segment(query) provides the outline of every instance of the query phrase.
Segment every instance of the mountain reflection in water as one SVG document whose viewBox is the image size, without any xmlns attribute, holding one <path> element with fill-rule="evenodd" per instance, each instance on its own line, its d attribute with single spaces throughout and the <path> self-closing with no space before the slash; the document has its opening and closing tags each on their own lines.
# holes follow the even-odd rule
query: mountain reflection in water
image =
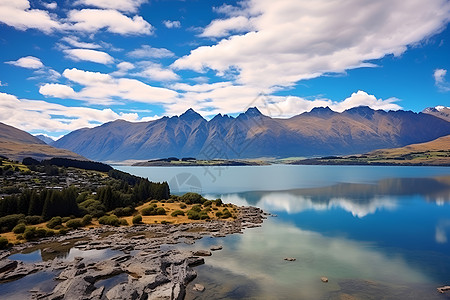
<svg viewBox="0 0 450 300">
<path fill-rule="evenodd" d="M 223 195 L 223 201 L 245 205 L 254 205 L 270 211 L 293 213 L 297 213 L 308 210 L 316 210 L 318 211 L 339 208 L 351 213 L 353 216 L 361 218 L 374 213 L 380 209 L 392 210 L 396 209 L 398 199 L 404 196 L 421 196 L 428 201 L 434 202 L 440 206 L 444 203 L 450 201 L 450 176 L 444 176 L 432 178 L 401 178 L 383 179 L 373 184 L 349 183 L 341 183 L 330 186 L 317 188 L 306 188 L 283 191 L 266 192 L 262 191 L 240 193 Z"/>
</svg>

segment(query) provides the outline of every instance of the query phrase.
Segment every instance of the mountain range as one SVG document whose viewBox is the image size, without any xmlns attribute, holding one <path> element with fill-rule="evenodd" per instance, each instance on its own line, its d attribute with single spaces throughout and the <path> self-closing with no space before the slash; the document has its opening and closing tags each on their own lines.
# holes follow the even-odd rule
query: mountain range
<svg viewBox="0 0 450 300">
<path fill-rule="evenodd" d="M 1 155 L 10 159 L 20 161 L 27 157 L 32 157 L 39 160 L 48 159 L 55 157 L 71 158 L 81 160 L 85 160 L 87 159 L 66 149 L 59 149 L 48 145 L 37 137 L 33 136 L 26 132 L 11 126 L 1 123 L 0 124 L 0 155 Z"/>
<path fill-rule="evenodd" d="M 338 114 L 329 108 L 315 108 L 311 111 L 287 119 L 273 118 L 264 115 L 256 108 L 251 108 L 235 117 L 219 114 L 208 121 L 191 108 L 180 116 L 164 117 L 154 121 L 133 123 L 122 120 L 113 121 L 94 128 L 85 128 L 72 132 L 53 143 L 55 147 L 67 149 L 91 159 L 101 161 L 145 160 L 172 156 L 179 157 L 194 157 L 202 159 L 226 159 L 266 157 L 286 157 L 340 155 L 363 153 L 378 149 L 400 147 L 411 144 L 426 142 L 450 134 L 450 123 L 441 107 L 426 110 L 420 113 L 408 111 L 391 111 L 375 110 L 361 105 Z"/>
</svg>

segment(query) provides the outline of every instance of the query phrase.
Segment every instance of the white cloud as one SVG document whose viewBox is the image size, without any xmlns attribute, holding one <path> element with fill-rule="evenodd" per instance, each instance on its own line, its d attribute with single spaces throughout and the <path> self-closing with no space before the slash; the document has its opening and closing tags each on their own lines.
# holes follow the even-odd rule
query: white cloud
<svg viewBox="0 0 450 300">
<path fill-rule="evenodd" d="M 61 25 L 57 19 L 46 11 L 37 9 L 31 9 L 30 4 L 28 0 L 0 0 L 0 22 L 13 27 L 19 30 L 35 29 L 40 30 L 46 33 L 50 33 L 61 28 Z"/>
<path fill-rule="evenodd" d="M 75 2 L 75 5 L 81 5 L 92 6 L 105 9 L 112 9 L 127 12 L 136 12 L 140 5 L 144 3 L 148 2 L 148 0 L 113 0 L 115 1 L 107 0 L 79 0 Z"/>
<path fill-rule="evenodd" d="M 166 27 L 170 29 L 173 28 L 180 28 L 181 26 L 181 25 L 180 21 L 174 20 L 176 21 L 166 20 L 164 21 L 163 22 L 163 23 Z"/>
<path fill-rule="evenodd" d="M 5 63 L 13 65 L 20 67 L 30 69 L 39 69 L 44 67 L 44 66 L 40 59 L 32 56 L 28 56 L 20 58 L 16 61 L 9 61 Z"/>
<path fill-rule="evenodd" d="M 67 69 L 63 72 L 63 76 L 82 87 L 80 91 L 74 91 L 73 96 L 68 85 L 65 89 L 63 85 L 50 85 L 45 88 L 40 89 L 41 94 L 48 96 L 70 97 L 72 99 L 85 101 L 91 104 L 102 105 L 109 105 L 113 103 L 134 102 L 152 103 L 153 104 L 162 103 L 166 104 L 175 102 L 177 98 L 177 92 L 164 88 L 150 86 L 138 80 L 126 78 L 115 78 L 108 74 L 97 72 L 90 72 L 74 68 L 72 69 Z"/>
<path fill-rule="evenodd" d="M 126 75 L 130 69 L 131 70 L 135 68 L 135 67 L 132 63 L 126 62 L 122 62 L 116 65 L 118 70 L 110 74 L 113 76 L 120 77 Z"/>
<path fill-rule="evenodd" d="M 177 60 L 173 67 L 204 72 L 210 69 L 216 71 L 219 76 L 234 75 L 237 83 L 259 87 L 261 91 L 276 86 L 289 87 L 301 80 L 313 78 L 329 73 L 342 73 L 349 69 L 366 66 L 368 61 L 381 58 L 387 55 L 401 55 L 407 48 L 442 30 L 449 21 L 450 11 L 450 2 L 443 0 L 431 0 L 425 2 L 421 0 L 384 0 L 368 2 L 362 2 L 358 0 L 336 1 L 319 0 L 312 2 L 308 1 L 288 0 L 275 1 L 269 0 L 244 0 L 236 7 L 231 8 L 227 6 L 222 9 L 222 13 L 230 12 L 227 18 L 215 20 L 202 32 L 204 36 L 220 37 L 226 34 L 251 30 L 241 35 L 232 35 L 211 46 L 202 46 L 192 50 L 190 54 Z"/>
<path fill-rule="evenodd" d="M 79 48 L 96 49 L 101 48 L 101 46 L 97 44 L 94 43 L 80 42 L 78 37 L 74 36 L 65 36 L 67 37 L 63 37 L 61 40 L 74 47 Z"/>
<path fill-rule="evenodd" d="M 150 62 L 146 62 L 144 68 L 141 72 L 133 74 L 133 75 L 150 79 L 156 81 L 170 81 L 179 80 L 180 78 L 179 76 L 170 69 L 169 68 L 165 68 L 160 64 Z"/>
<path fill-rule="evenodd" d="M 446 91 L 450 91 L 450 84 L 446 81 L 445 76 L 446 78 L 447 70 L 445 69 L 436 69 L 433 74 L 434 80 L 435 78 L 435 83 L 439 90 L 446 92 Z"/>
<path fill-rule="evenodd" d="M 88 49 L 67 49 L 62 51 L 67 55 L 67 57 L 73 60 L 78 61 L 88 61 L 103 64 L 109 64 L 114 62 L 114 58 L 109 55 L 108 53 L 96 50 Z"/>
<path fill-rule="evenodd" d="M 34 131 L 58 132 L 63 133 L 85 127 L 93 127 L 98 125 L 98 122 L 104 123 L 118 119 L 124 119 L 130 121 L 137 121 L 139 116 L 135 113 L 117 113 L 109 109 L 95 109 L 83 107 L 70 107 L 37 100 L 18 99 L 16 96 L 4 93 L 0 93 L 0 119 L 5 123 L 29 132 Z"/>
<path fill-rule="evenodd" d="M 238 16 L 227 19 L 221 20 L 215 20 L 205 28 L 205 30 L 199 35 L 205 37 L 222 37 L 227 36 L 234 32 L 234 33 L 247 32 L 253 29 L 252 22 L 247 17 L 241 16 Z"/>
<path fill-rule="evenodd" d="M 142 45 L 141 47 L 132 51 L 128 53 L 129 56 L 137 58 L 164 58 L 173 57 L 174 53 L 167 49 L 163 48 L 154 48 L 148 45 Z"/>
<path fill-rule="evenodd" d="M 71 10 L 68 14 L 68 20 L 73 23 L 68 29 L 85 32 L 96 32 L 102 29 L 104 29 L 110 32 L 124 35 L 137 34 L 143 34 L 147 35 L 152 34 L 152 26 L 140 16 L 134 16 L 131 18 L 115 10 L 110 9 L 106 10 L 98 9 L 84 9 L 80 10 Z"/>
<path fill-rule="evenodd" d="M 39 92 L 40 94 L 57 98 L 70 98 L 75 96 L 76 94 L 73 89 L 69 86 L 60 84 L 50 84 L 48 83 L 40 87 Z"/>
<path fill-rule="evenodd" d="M 52 9 L 53 10 L 57 8 L 57 4 L 56 2 L 52 2 L 48 3 L 46 2 L 41 3 L 48 9 Z"/>
</svg>

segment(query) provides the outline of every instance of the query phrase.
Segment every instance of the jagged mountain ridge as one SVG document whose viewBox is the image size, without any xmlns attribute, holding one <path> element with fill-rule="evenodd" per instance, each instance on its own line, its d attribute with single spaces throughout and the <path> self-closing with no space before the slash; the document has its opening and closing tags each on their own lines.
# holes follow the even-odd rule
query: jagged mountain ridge
<svg viewBox="0 0 450 300">
<path fill-rule="evenodd" d="M 257 108 L 251 108 L 236 117 L 220 114 L 208 121 L 191 109 L 179 116 L 165 117 L 154 121 L 134 123 L 121 120 L 110 122 L 94 128 L 75 130 L 52 144 L 57 147 L 68 149 L 91 159 L 103 161 L 111 160 L 148 159 L 172 156 L 180 157 L 191 156 L 204 159 L 221 158 L 283 157 L 298 156 L 335 155 L 362 153 L 382 148 L 400 147 L 411 144 L 425 142 L 450 134 L 450 122 L 427 113 L 416 113 L 409 111 L 391 111 L 373 110 L 368 107 L 356 107 L 340 113 L 335 112 L 328 108 L 316 108 L 309 112 L 298 115 L 288 119 L 278 119 L 263 115 Z"/>
</svg>

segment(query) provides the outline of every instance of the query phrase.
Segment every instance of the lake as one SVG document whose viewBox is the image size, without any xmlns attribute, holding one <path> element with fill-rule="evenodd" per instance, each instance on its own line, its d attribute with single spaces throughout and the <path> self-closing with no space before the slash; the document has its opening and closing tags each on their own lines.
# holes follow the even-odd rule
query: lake
<svg viewBox="0 0 450 300">
<path fill-rule="evenodd" d="M 175 246 L 200 249 L 219 244 L 225 248 L 206 258 L 206 264 L 196 268 L 198 276 L 193 283 L 202 283 L 207 289 L 202 293 L 194 292 L 188 287 L 187 299 L 443 299 L 448 299 L 436 291 L 437 286 L 450 285 L 450 169 L 445 167 L 300 166 L 272 165 L 245 167 L 136 167 L 122 166 L 117 168 L 136 175 L 146 177 L 153 181 L 169 181 L 171 192 L 178 194 L 191 191 L 198 192 L 209 198 L 220 198 L 224 201 L 236 204 L 257 206 L 278 216 L 268 218 L 260 228 L 246 230 L 243 235 L 233 235 L 222 238 L 204 238 L 192 246 Z M 286 257 L 297 258 L 292 262 L 284 261 Z M 330 280 L 325 284 L 321 280 L 322 275 Z"/>
</svg>

